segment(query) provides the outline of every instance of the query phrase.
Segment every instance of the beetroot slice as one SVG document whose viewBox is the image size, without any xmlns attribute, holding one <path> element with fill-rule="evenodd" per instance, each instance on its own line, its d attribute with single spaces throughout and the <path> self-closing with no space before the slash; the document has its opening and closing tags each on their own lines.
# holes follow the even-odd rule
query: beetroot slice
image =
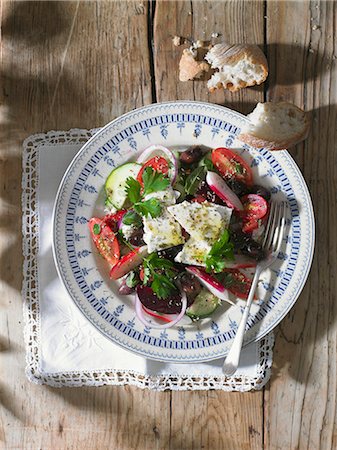
<svg viewBox="0 0 337 450">
<path fill-rule="evenodd" d="M 175 314 L 180 313 L 182 307 L 181 296 L 178 291 L 165 299 L 159 299 L 150 286 L 139 285 L 136 290 L 140 301 L 146 308 L 160 313 L 169 314 Z"/>
</svg>

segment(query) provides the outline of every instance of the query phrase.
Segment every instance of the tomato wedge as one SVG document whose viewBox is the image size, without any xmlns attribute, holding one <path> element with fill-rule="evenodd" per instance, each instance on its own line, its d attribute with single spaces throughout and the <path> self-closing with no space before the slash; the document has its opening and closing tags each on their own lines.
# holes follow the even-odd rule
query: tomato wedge
<svg viewBox="0 0 337 450">
<path fill-rule="evenodd" d="M 150 167 L 155 171 L 159 172 L 165 175 L 168 174 L 169 170 L 169 164 L 166 159 L 160 156 L 155 156 L 144 163 L 137 176 L 137 181 L 142 185 L 143 185 L 142 176 L 144 171 L 146 167 Z"/>
<path fill-rule="evenodd" d="M 249 233 L 257 229 L 262 219 L 266 217 L 268 210 L 268 204 L 266 200 L 262 196 L 255 194 L 249 194 L 242 197 L 241 199 L 244 209 L 242 215 L 244 224 L 242 229 L 244 233 Z"/>
<path fill-rule="evenodd" d="M 253 176 L 251 168 L 245 160 L 237 154 L 231 150 L 227 148 L 217 148 L 212 151 L 212 161 L 214 165 L 221 174 L 225 179 L 235 179 L 244 183 L 250 186 L 253 182 Z"/>
<path fill-rule="evenodd" d="M 202 203 L 206 201 L 207 200 L 204 196 L 200 195 L 196 195 L 195 197 L 190 200 L 193 202 Z"/>
<path fill-rule="evenodd" d="M 115 213 L 109 214 L 108 214 L 102 219 L 105 224 L 110 227 L 110 228 L 113 232 L 117 232 L 118 230 L 118 223 L 123 217 L 127 211 L 126 209 L 123 209 Z"/>
<path fill-rule="evenodd" d="M 267 214 L 268 208 L 268 204 L 266 200 L 262 196 L 255 194 L 248 194 L 240 198 L 244 208 L 244 215 L 246 218 L 258 220 L 263 218 Z"/>
<path fill-rule="evenodd" d="M 252 281 L 244 274 L 240 271 L 236 269 L 226 269 L 221 275 L 221 280 L 226 289 L 230 292 L 237 297 L 241 299 L 246 300 L 248 296 Z"/>
<path fill-rule="evenodd" d="M 122 257 L 115 266 L 111 269 L 110 274 L 110 278 L 116 280 L 122 277 L 141 264 L 143 260 L 147 255 L 147 246 L 142 246 L 144 247 L 139 247 L 134 249 L 134 250 L 127 254 Z"/>
<path fill-rule="evenodd" d="M 242 230 L 244 233 L 251 233 L 259 227 L 259 221 L 255 219 L 249 219 L 251 220 L 244 221 L 243 225 Z"/>
<path fill-rule="evenodd" d="M 110 264 L 114 266 L 118 262 L 120 255 L 120 251 L 118 241 L 115 235 L 109 226 L 102 219 L 96 218 L 92 218 L 89 222 L 89 227 L 92 239 L 96 246 L 99 252 Z"/>
</svg>

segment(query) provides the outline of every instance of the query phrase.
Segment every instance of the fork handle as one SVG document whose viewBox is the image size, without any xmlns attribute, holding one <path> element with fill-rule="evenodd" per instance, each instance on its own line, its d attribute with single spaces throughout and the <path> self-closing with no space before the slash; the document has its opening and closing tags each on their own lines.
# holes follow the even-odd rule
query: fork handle
<svg viewBox="0 0 337 450">
<path fill-rule="evenodd" d="M 228 375 L 232 375 L 236 371 L 239 364 L 240 355 L 244 336 L 246 325 L 248 319 L 249 313 L 261 272 L 262 271 L 259 265 L 258 265 L 255 272 L 245 308 L 238 328 L 231 348 L 225 360 L 223 367 L 223 372 Z"/>
</svg>

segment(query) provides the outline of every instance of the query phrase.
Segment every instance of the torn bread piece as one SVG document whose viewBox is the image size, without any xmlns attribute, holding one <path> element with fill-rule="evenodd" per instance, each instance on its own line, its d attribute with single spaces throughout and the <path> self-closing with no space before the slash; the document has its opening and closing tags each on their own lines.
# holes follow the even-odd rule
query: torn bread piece
<svg viewBox="0 0 337 450">
<path fill-rule="evenodd" d="M 238 139 L 256 148 L 265 148 L 271 150 L 279 150 L 288 148 L 305 139 L 309 133 L 310 123 L 310 119 L 308 114 L 293 104 L 285 102 L 276 103 L 270 102 L 265 103 L 258 103 L 253 112 L 248 115 L 249 123 L 243 127 Z"/>
<path fill-rule="evenodd" d="M 209 71 L 209 65 L 204 61 L 197 61 L 196 58 L 197 54 L 196 50 L 188 49 L 184 49 L 179 65 L 179 77 L 180 81 L 184 81 L 193 80 L 201 77 L 203 73 Z"/>
<path fill-rule="evenodd" d="M 227 89 L 233 92 L 237 91 L 248 86 L 258 85 L 264 82 L 268 75 L 268 64 L 265 56 L 261 49 L 256 45 L 244 44 L 231 45 L 224 43 L 217 44 L 205 55 L 205 59 L 210 63 L 212 68 L 219 70 L 212 75 L 208 83 L 208 88 L 211 93 L 219 88 Z"/>
</svg>

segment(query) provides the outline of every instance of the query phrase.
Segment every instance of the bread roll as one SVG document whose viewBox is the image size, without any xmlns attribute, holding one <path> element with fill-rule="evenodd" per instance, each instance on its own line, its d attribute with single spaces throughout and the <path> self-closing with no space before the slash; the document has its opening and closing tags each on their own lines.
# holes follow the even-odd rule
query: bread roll
<svg viewBox="0 0 337 450">
<path fill-rule="evenodd" d="M 243 127 L 238 139 L 256 148 L 266 148 L 270 150 L 279 150 L 288 148 L 305 139 L 308 134 L 310 126 L 310 120 L 308 114 L 299 108 L 292 104 L 284 102 L 276 103 L 268 102 L 266 103 L 258 103 L 252 113 L 248 115 L 249 123 Z"/>
<path fill-rule="evenodd" d="M 208 83 L 208 89 L 212 92 L 217 89 L 223 88 L 234 92 L 239 90 L 248 86 L 258 85 L 265 81 L 268 75 L 268 64 L 265 56 L 258 46 L 247 44 L 230 45 L 225 43 L 215 45 L 206 55 L 205 59 L 210 63 L 212 68 L 220 70 L 211 77 Z"/>
</svg>

